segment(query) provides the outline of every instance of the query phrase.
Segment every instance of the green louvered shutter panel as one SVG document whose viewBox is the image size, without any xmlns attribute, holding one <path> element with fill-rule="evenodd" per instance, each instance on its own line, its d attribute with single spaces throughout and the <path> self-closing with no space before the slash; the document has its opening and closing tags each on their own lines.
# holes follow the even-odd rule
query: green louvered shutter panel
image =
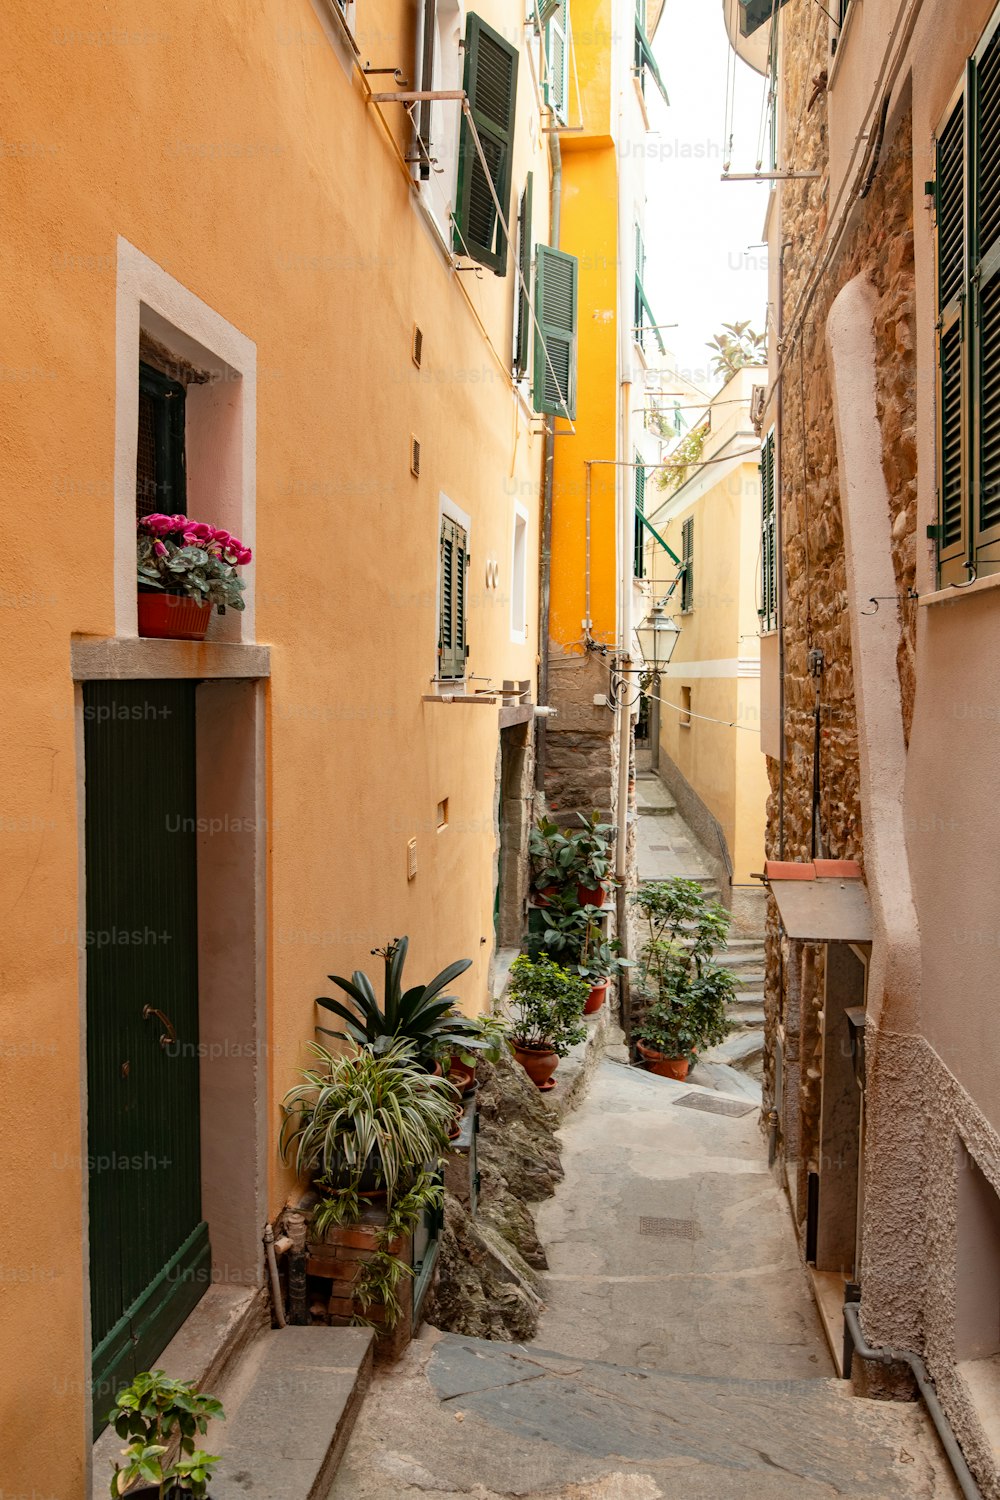
<svg viewBox="0 0 1000 1500">
<path fill-rule="evenodd" d="M 439 649 L 438 677 L 444 679 L 459 679 L 464 677 L 467 652 L 467 624 L 466 607 L 468 550 L 466 531 L 448 516 L 442 518 L 440 548 Z"/>
<path fill-rule="evenodd" d="M 1000 29 L 996 26 L 981 46 L 975 60 L 973 128 L 973 238 L 971 260 L 975 304 L 973 362 L 975 374 L 973 410 L 976 430 L 973 495 L 975 524 L 974 557 L 978 575 L 1000 571 Z"/>
<path fill-rule="evenodd" d="M 633 568 L 634 578 L 644 578 L 645 543 L 643 522 L 646 475 L 640 452 L 636 451 L 634 457 L 635 465 L 634 504 L 635 508 L 634 531 L 634 563 Z"/>
<path fill-rule="evenodd" d="M 967 576 L 963 565 L 968 552 L 967 404 L 966 301 L 967 278 L 966 231 L 966 114 L 964 97 L 953 111 L 938 140 L 936 150 L 936 186 L 938 311 L 939 539 L 939 560 L 943 581 L 963 581 Z"/>
<path fill-rule="evenodd" d="M 760 468 L 761 476 L 762 514 L 761 541 L 761 566 L 762 578 L 760 619 L 763 630 L 768 631 L 777 628 L 776 503 L 774 457 L 774 434 L 770 433 L 763 444 Z"/>
<path fill-rule="evenodd" d="M 504 221 L 509 222 L 511 179 L 518 64 L 518 51 L 473 12 L 468 17 L 465 46 L 464 86 Z M 497 275 L 506 275 L 507 239 L 467 116 L 462 115 L 454 225 L 454 249 L 493 270 Z"/>
<path fill-rule="evenodd" d="M 552 415 L 576 417 L 578 258 L 547 246 L 539 245 L 537 251 L 535 290 L 536 318 L 533 384 L 533 404 L 536 411 Z"/>
<path fill-rule="evenodd" d="M 568 45 L 567 0 L 562 1 L 548 22 L 546 28 L 545 52 L 546 62 L 546 76 L 543 93 L 545 102 L 552 110 L 557 120 L 565 126 L 568 118 L 567 106 L 568 102 L 567 65 Z"/>
<path fill-rule="evenodd" d="M 694 518 L 690 517 L 682 524 L 682 552 L 683 570 L 681 608 L 683 612 L 693 608 L 693 568 L 694 546 Z"/>
<path fill-rule="evenodd" d="M 517 301 L 514 372 L 519 379 L 527 373 L 531 343 L 531 320 L 530 295 L 531 291 L 533 175 L 529 171 L 521 197 L 518 222 L 518 257 L 519 275 L 517 293 Z"/>
</svg>

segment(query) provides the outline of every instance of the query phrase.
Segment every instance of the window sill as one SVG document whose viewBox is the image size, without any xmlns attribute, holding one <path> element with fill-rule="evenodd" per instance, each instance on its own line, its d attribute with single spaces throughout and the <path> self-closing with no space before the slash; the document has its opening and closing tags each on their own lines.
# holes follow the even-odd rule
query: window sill
<svg viewBox="0 0 1000 1500">
<path fill-rule="evenodd" d="M 126 679 L 257 679 L 270 677 L 270 648 L 265 645 L 241 643 L 203 642 L 135 637 L 96 637 L 76 636 L 71 639 L 71 673 L 74 681 Z"/>
<path fill-rule="evenodd" d="M 422 701 L 429 703 L 439 702 L 449 704 L 455 703 L 472 704 L 490 704 L 495 705 L 498 701 L 497 697 L 485 694 L 471 694 L 466 692 L 463 684 L 456 684 L 455 690 L 450 692 L 445 690 L 435 693 L 422 695 Z"/>
<path fill-rule="evenodd" d="M 955 604 L 965 598 L 1000 588 L 1000 572 L 983 578 L 978 578 L 970 584 L 946 587 L 918 597 L 918 607 L 926 607 L 944 604 Z"/>
</svg>

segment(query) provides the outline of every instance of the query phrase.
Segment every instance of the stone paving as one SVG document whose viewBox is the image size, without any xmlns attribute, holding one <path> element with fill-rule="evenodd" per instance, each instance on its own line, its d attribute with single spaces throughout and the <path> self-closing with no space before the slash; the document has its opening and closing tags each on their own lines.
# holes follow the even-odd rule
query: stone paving
<svg viewBox="0 0 1000 1500">
<path fill-rule="evenodd" d="M 639 1073 L 611 1060 L 601 1063 L 584 1104 L 564 1125 L 566 1180 L 537 1214 L 551 1266 L 543 1281 L 548 1304 L 536 1342 L 510 1346 L 424 1330 L 395 1369 L 377 1375 L 331 1492 L 335 1500 L 458 1500 L 787 1500 L 947 1500 L 960 1495 L 922 1407 L 856 1400 L 844 1382 L 834 1381 L 780 1191 L 769 1174 L 752 1104 Z M 710 1109 L 688 1107 L 691 1098 L 708 1101 Z M 714 1113 L 720 1103 L 739 1113 Z"/>
</svg>

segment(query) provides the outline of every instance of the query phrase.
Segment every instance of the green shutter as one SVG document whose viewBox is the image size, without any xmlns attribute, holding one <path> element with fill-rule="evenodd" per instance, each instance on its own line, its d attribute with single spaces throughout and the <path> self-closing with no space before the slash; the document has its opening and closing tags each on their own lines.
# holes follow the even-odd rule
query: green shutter
<svg viewBox="0 0 1000 1500">
<path fill-rule="evenodd" d="M 935 208 L 936 212 L 938 331 L 938 369 L 937 373 L 939 477 L 938 552 L 942 582 L 960 582 L 968 578 L 964 566 L 968 551 L 968 453 L 967 350 L 966 342 L 967 286 L 966 110 L 964 96 L 954 108 L 936 143 Z"/>
<path fill-rule="evenodd" d="M 1000 33 L 1000 31 L 996 26 L 977 52 L 973 85 L 973 194 L 971 274 L 974 307 L 972 356 L 974 375 L 973 421 L 979 425 L 975 435 L 973 481 L 975 527 L 973 560 L 980 575 L 1000 570 Z"/>
<path fill-rule="evenodd" d="M 442 679 L 459 679 L 464 677 L 468 649 L 466 600 L 468 555 L 466 531 L 448 516 L 442 516 L 440 543 L 439 639 L 438 648 L 438 677 Z"/>
<path fill-rule="evenodd" d="M 534 347 L 533 404 L 536 411 L 575 418 L 576 410 L 578 270 L 577 257 L 540 244 L 537 249 L 535 288 L 536 325 Z"/>
<path fill-rule="evenodd" d="M 643 578 L 645 574 L 644 562 L 645 556 L 645 529 L 643 524 L 646 475 L 641 454 L 636 450 L 634 457 L 635 464 L 634 503 L 635 512 L 634 523 L 634 563 L 633 570 L 635 578 Z"/>
<path fill-rule="evenodd" d="M 468 15 L 465 44 L 464 86 L 504 222 L 509 219 L 518 61 L 517 50 L 473 12 Z M 462 114 L 454 224 L 454 249 L 501 275 L 506 275 L 507 237 L 486 176 L 469 120 Z"/>
<path fill-rule="evenodd" d="M 531 342 L 531 317 L 530 296 L 531 292 L 533 175 L 529 171 L 521 197 L 518 221 L 518 257 L 519 275 L 517 291 L 514 372 L 521 379 L 528 371 Z"/>
<path fill-rule="evenodd" d="M 690 517 L 682 524 L 682 588 L 681 607 L 682 611 L 690 611 L 693 607 L 693 576 L 694 538 L 694 518 Z"/>
<path fill-rule="evenodd" d="M 761 626 L 764 631 L 774 630 L 778 623 L 778 563 L 776 551 L 776 511 L 774 433 L 770 433 L 762 446 L 760 466 L 762 511 L 761 536 L 761 605 L 760 612 Z"/>
<path fill-rule="evenodd" d="M 545 46 L 546 74 L 543 91 L 544 100 L 560 123 L 566 125 L 568 117 L 567 59 L 568 55 L 568 0 L 560 0 L 559 5 L 546 25 Z"/>
<path fill-rule="evenodd" d="M 669 106 L 669 99 L 664 81 L 652 51 L 651 41 L 637 16 L 635 28 L 635 72 L 640 81 L 640 86 L 645 93 L 645 76 L 647 72 L 652 76 L 653 80 L 665 103 Z"/>
</svg>

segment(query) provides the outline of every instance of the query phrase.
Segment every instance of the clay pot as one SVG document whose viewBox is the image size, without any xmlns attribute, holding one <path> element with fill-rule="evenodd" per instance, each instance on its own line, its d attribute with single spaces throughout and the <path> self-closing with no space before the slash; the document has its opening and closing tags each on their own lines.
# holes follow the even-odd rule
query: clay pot
<svg viewBox="0 0 1000 1500">
<path fill-rule="evenodd" d="M 548 1048 L 524 1047 L 515 1042 L 514 1047 L 515 1056 L 529 1076 L 539 1089 L 548 1090 L 555 1086 L 552 1076 L 556 1070 L 559 1060 L 556 1052 Z"/>
<path fill-rule="evenodd" d="M 138 606 L 138 630 L 140 637 L 191 640 L 203 641 L 207 630 L 212 610 L 211 603 L 198 604 L 193 598 L 153 591 L 147 592 L 139 591 L 137 598 Z"/>
<path fill-rule="evenodd" d="M 533 894 L 533 900 L 535 905 L 539 907 L 547 907 L 551 905 L 551 898 L 558 893 L 559 888 L 555 883 L 540 890 L 536 890 Z"/>
<path fill-rule="evenodd" d="M 577 899 L 580 906 L 591 905 L 598 907 L 603 907 L 607 893 L 603 885 L 593 890 L 578 884 L 577 889 Z"/>
<path fill-rule="evenodd" d="M 463 1061 L 457 1056 L 453 1056 L 450 1061 L 449 1069 L 447 1075 L 448 1081 L 454 1085 L 464 1097 L 475 1090 L 475 1069 Z"/>
<path fill-rule="evenodd" d="M 686 1057 L 670 1058 L 637 1040 L 636 1047 L 643 1060 L 644 1067 L 655 1074 L 681 1081 L 686 1080 L 689 1069 L 689 1062 Z"/>
<path fill-rule="evenodd" d="M 605 978 L 591 988 L 590 993 L 584 1007 L 584 1015 L 595 1014 L 605 1002 L 609 985 L 609 979 Z"/>
</svg>

